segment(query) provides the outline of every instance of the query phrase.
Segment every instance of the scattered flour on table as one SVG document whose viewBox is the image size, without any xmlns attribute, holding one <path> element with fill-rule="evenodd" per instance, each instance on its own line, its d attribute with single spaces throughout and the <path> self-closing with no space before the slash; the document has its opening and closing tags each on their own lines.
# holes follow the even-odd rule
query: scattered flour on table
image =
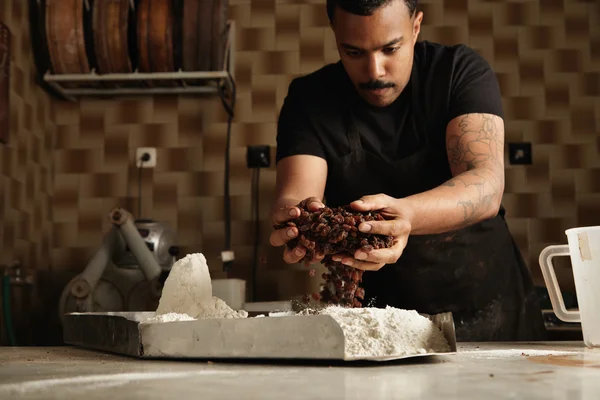
<svg viewBox="0 0 600 400">
<path fill-rule="evenodd" d="M 450 352 L 450 346 L 440 330 L 429 319 L 422 316 L 413 310 L 406 310 L 390 307 L 384 309 L 371 307 L 361 308 L 350 308 L 338 306 L 329 306 L 319 311 L 320 314 L 330 315 L 342 328 L 346 342 L 346 356 L 359 357 L 399 356 L 439 352 Z"/>
<path fill-rule="evenodd" d="M 244 310 L 235 311 L 221 299 L 212 295 L 212 284 L 209 269 L 204 255 L 199 252 L 187 255 L 174 263 L 164 284 L 159 304 L 154 317 L 149 318 L 144 322 L 169 322 L 201 319 L 246 318 L 249 314 Z"/>
<path fill-rule="evenodd" d="M 576 351 L 546 350 L 519 348 L 514 349 L 485 349 L 481 350 L 477 349 L 462 349 L 459 353 L 463 356 L 468 355 L 469 358 L 484 358 L 488 359 L 503 358 L 526 357 L 557 356 L 562 356 L 575 355 L 580 354 Z"/>
</svg>

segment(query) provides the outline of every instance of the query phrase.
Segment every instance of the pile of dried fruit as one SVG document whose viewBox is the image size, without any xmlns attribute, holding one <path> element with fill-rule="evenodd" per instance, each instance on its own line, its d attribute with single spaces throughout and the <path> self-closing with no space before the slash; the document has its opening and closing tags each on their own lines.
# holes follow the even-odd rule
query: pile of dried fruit
<svg viewBox="0 0 600 400">
<path fill-rule="evenodd" d="M 320 294 L 313 294 L 313 298 L 329 304 L 336 304 L 361 308 L 365 293 L 361 286 L 363 271 L 332 260 L 332 254 L 342 254 L 352 256 L 359 249 L 367 251 L 393 246 L 394 238 L 386 236 L 359 232 L 358 227 L 362 222 L 382 220 L 385 218 L 378 212 L 356 212 L 348 206 L 332 208 L 326 207 L 314 212 L 308 211 L 307 204 L 303 201 L 297 205 L 302 215 L 275 226 L 275 230 L 293 226 L 298 227 L 299 235 L 287 243 L 288 248 L 292 249 L 300 245 L 308 250 L 302 260 L 308 266 L 316 254 L 326 255 L 321 262 L 329 271 L 321 276 L 326 281 Z"/>
</svg>

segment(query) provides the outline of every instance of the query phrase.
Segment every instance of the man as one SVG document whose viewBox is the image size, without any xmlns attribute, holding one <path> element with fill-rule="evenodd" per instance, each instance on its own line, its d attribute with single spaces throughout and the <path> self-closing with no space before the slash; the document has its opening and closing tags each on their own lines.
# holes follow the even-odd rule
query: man
<svg viewBox="0 0 600 400">
<path fill-rule="evenodd" d="M 313 211 L 325 203 L 332 207 L 349 204 L 358 211 L 382 210 L 390 220 L 360 225 L 361 231 L 394 236 L 399 240 L 394 247 L 336 259 L 364 271 L 365 300 L 378 307 L 392 306 L 427 313 L 453 311 L 458 339 L 464 341 L 536 340 L 544 337 L 545 329 L 529 272 L 507 227 L 501 202 L 504 188 L 504 128 L 501 96 L 495 74 L 486 61 L 467 46 L 446 46 L 417 40 L 423 15 L 415 9 L 417 0 L 327 0 L 327 10 L 340 55 L 340 61 L 292 81 L 280 114 L 277 138 L 277 178 L 273 222 L 279 223 L 300 214 L 296 204 L 310 197 Z M 273 231 L 271 245 L 280 246 L 299 234 L 296 228 Z M 306 249 L 283 250 L 286 263 L 296 263 L 304 256 Z"/>
</svg>

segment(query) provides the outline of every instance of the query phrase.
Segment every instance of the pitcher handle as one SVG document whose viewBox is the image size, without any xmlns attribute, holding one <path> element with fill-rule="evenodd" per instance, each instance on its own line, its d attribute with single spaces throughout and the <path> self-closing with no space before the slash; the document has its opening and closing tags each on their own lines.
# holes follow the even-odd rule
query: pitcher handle
<svg viewBox="0 0 600 400">
<path fill-rule="evenodd" d="M 568 311 L 565 306 L 559 284 L 554 270 L 554 266 L 551 260 L 556 256 L 570 256 L 569 245 L 551 245 L 542 250 L 539 257 L 539 262 L 544 279 L 555 315 L 561 320 L 565 322 L 572 323 L 580 322 L 580 311 Z"/>
</svg>

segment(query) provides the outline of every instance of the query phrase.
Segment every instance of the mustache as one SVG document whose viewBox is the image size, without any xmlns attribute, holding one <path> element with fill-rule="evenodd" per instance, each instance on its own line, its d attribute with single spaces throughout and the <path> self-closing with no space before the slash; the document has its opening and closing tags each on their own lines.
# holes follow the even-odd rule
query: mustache
<svg viewBox="0 0 600 400">
<path fill-rule="evenodd" d="M 392 82 L 386 82 L 378 80 L 374 80 L 364 83 L 362 83 L 359 85 L 361 89 L 371 90 L 378 89 L 391 88 L 395 86 L 396 85 Z"/>
</svg>

